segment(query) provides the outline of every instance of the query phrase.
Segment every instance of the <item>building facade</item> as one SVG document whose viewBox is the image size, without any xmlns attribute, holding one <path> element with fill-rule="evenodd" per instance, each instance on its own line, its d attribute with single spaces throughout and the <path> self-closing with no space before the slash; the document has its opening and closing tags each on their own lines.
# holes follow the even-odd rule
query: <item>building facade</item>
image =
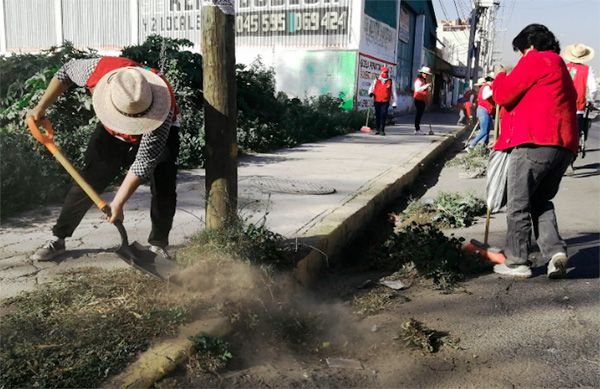
<svg viewBox="0 0 600 389">
<path fill-rule="evenodd" d="M 292 96 L 303 97 L 330 94 L 343 99 L 343 107 L 349 109 L 366 109 L 371 101 L 367 93 L 370 84 L 385 64 L 398 85 L 400 101 L 399 110 L 408 111 L 412 105 L 412 81 L 421 65 L 435 67 L 436 17 L 430 0 L 235 0 L 236 61 L 249 64 L 258 59 L 265 65 L 274 69 L 278 89 Z M 195 51 L 201 51 L 201 9 L 203 0 L 0 0 L 0 54 L 20 52 L 36 52 L 69 40 L 77 47 L 98 49 L 101 53 L 116 54 L 125 46 L 140 44 L 150 35 L 154 34 L 174 38 L 185 38 L 193 42 Z"/>
</svg>

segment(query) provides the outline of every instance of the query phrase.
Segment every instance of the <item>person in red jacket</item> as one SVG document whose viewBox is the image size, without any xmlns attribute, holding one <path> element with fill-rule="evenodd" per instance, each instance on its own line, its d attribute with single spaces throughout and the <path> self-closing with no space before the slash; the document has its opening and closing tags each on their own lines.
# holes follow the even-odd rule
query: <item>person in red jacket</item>
<svg viewBox="0 0 600 389">
<path fill-rule="evenodd" d="M 149 180 L 152 194 L 151 213 L 152 230 L 148 239 L 150 250 L 169 258 L 166 248 L 176 208 L 176 183 L 177 169 L 176 162 L 179 150 L 179 124 L 177 118 L 178 110 L 171 85 L 157 70 L 144 67 L 140 64 L 126 58 L 116 57 L 70 60 L 58 70 L 38 104 L 27 114 L 38 122 L 44 117 L 47 109 L 67 90 L 74 85 L 87 88 L 92 96 L 92 103 L 99 122 L 89 141 L 85 154 L 85 165 L 81 173 L 88 183 L 98 192 L 102 192 L 120 173 L 123 168 L 129 170 L 110 204 L 111 216 L 108 221 L 123 220 L 123 207 L 125 203 L 143 181 Z M 77 184 L 73 184 L 67 194 L 58 219 L 52 230 L 53 237 L 32 255 L 32 260 L 49 261 L 65 251 L 65 238 L 71 236 L 92 204 L 91 200 Z"/>
<path fill-rule="evenodd" d="M 558 191 L 562 177 L 577 152 L 578 136 L 576 117 L 576 104 L 577 94 L 566 66 L 560 55 L 560 46 L 553 33 L 545 25 L 531 24 L 523 29 L 513 40 L 512 45 L 522 56 L 510 75 L 500 66 L 492 87 L 494 101 L 505 109 L 501 124 L 501 132 L 494 146 L 495 150 L 510 151 L 507 178 L 507 214 L 506 263 L 494 267 L 495 273 L 516 277 L 530 277 L 532 273 L 528 259 L 530 248 L 530 235 L 532 231 L 543 256 L 548 262 L 547 275 L 551 278 L 559 278 L 565 275 L 568 262 L 566 242 L 560 236 L 552 200 Z"/>
<path fill-rule="evenodd" d="M 376 134 L 385 135 L 385 128 L 390 102 L 392 103 L 392 107 L 396 109 L 397 95 L 394 81 L 389 76 L 389 69 L 385 66 L 380 69 L 380 76 L 374 80 L 369 90 L 369 96 L 373 97 L 374 101 L 374 106 L 376 121 Z"/>
<path fill-rule="evenodd" d="M 418 71 L 419 73 L 414 82 L 414 89 L 413 98 L 416 109 L 415 120 L 415 134 L 418 134 L 420 130 L 420 123 L 427 104 L 429 101 L 432 88 L 431 78 L 432 74 L 431 70 L 428 66 L 424 66 Z"/>
</svg>

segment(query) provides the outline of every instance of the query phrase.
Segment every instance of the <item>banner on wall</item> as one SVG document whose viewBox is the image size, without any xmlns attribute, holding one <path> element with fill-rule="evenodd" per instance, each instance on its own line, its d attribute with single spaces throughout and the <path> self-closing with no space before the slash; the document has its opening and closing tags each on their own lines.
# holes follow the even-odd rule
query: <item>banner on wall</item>
<svg viewBox="0 0 600 389">
<path fill-rule="evenodd" d="M 361 53 L 359 56 L 357 94 L 357 110 L 365 110 L 368 108 L 372 108 L 373 103 L 373 99 L 368 95 L 368 91 L 372 83 L 380 74 L 380 69 L 384 66 L 390 70 L 390 77 L 395 80 L 396 76 L 396 64 Z"/>
<path fill-rule="evenodd" d="M 397 30 L 384 23 L 377 20 L 365 14 L 363 17 L 363 29 L 361 51 L 373 56 L 391 61 L 392 61 L 396 58 L 397 34 Z"/>
<path fill-rule="evenodd" d="M 400 19 L 398 35 L 398 39 L 406 43 L 409 43 L 410 35 L 410 14 L 404 7 L 400 7 Z"/>
</svg>

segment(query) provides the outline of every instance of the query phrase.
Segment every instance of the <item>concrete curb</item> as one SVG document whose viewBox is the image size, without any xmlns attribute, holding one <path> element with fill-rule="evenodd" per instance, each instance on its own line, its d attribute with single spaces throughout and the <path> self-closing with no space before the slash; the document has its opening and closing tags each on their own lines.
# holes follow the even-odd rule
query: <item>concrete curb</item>
<svg viewBox="0 0 600 389">
<path fill-rule="evenodd" d="M 295 273 L 296 278 L 303 284 L 309 284 L 317 279 L 322 273 L 325 268 L 333 263 L 343 247 L 356 238 L 361 231 L 370 223 L 372 219 L 382 212 L 401 196 L 403 191 L 413 184 L 419 173 L 447 150 L 456 140 L 469 130 L 468 126 L 463 128 L 449 135 L 442 141 L 433 143 L 407 163 L 408 167 L 397 167 L 388 169 L 366 184 L 357 192 L 355 196 L 341 206 L 319 220 L 315 220 L 312 226 L 305 233 L 305 237 L 319 237 L 310 253 L 299 261 Z"/>
<path fill-rule="evenodd" d="M 141 354 L 138 359 L 126 368 L 122 373 L 106 382 L 102 387 L 105 388 L 148 388 L 171 372 L 188 358 L 193 348 L 192 342 L 187 337 L 202 334 L 213 337 L 220 337 L 229 333 L 231 329 L 228 321 L 224 318 L 213 318 L 196 321 L 182 327 L 180 333 L 177 337 L 164 340 L 160 343 L 153 346 Z"/>
</svg>

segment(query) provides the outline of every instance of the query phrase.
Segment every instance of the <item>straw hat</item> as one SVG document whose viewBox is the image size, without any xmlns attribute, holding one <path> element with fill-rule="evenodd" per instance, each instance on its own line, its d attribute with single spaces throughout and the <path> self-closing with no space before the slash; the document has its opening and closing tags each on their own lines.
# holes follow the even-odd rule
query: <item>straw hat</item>
<svg viewBox="0 0 600 389">
<path fill-rule="evenodd" d="M 429 67 L 425 66 L 421 67 L 418 71 L 420 73 L 424 73 L 430 75 L 432 75 L 431 69 Z"/>
<path fill-rule="evenodd" d="M 99 119 L 103 125 L 121 133 L 129 135 L 139 135 L 149 133 L 161 126 L 167 117 L 171 107 L 171 98 L 167 84 L 161 77 L 150 71 L 140 67 L 124 67 L 112 71 L 104 75 L 97 84 L 94 89 L 92 100 L 94 109 Z"/>
<path fill-rule="evenodd" d="M 482 77 L 477 80 L 477 82 L 473 85 L 475 86 L 479 86 L 483 85 L 486 81 L 485 78 Z"/>
<path fill-rule="evenodd" d="M 594 56 L 594 49 L 584 44 L 578 43 L 579 44 L 568 45 L 563 51 L 563 57 L 571 62 L 578 63 L 582 63 L 590 61 Z"/>
</svg>

